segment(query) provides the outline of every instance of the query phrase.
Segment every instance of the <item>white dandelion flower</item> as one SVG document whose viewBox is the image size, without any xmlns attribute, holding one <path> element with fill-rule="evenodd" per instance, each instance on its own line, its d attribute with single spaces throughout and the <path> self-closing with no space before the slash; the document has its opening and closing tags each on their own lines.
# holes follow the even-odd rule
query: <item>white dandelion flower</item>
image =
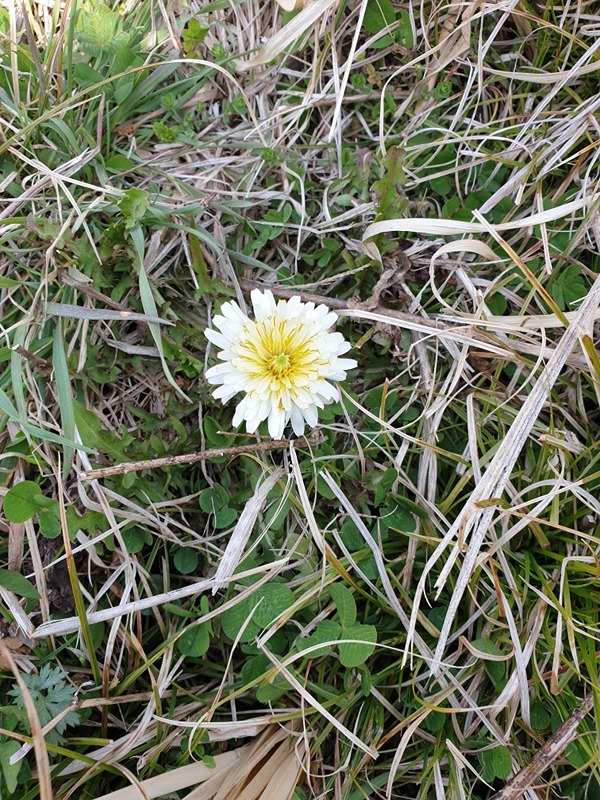
<svg viewBox="0 0 600 800">
<path fill-rule="evenodd" d="M 217 386 L 212 393 L 224 403 L 240 393 L 245 393 L 235 411 L 233 426 L 245 422 L 248 433 L 254 433 L 262 421 L 267 419 L 269 435 L 275 439 L 282 438 L 286 425 L 290 422 L 297 437 L 302 435 L 306 425 L 313 427 L 317 424 L 318 410 L 339 398 L 339 390 L 331 381 L 344 381 L 348 370 L 357 366 L 356 360 L 339 357 L 351 348 L 340 333 L 329 331 L 338 318 L 326 306 L 302 302 L 298 296 L 276 302 L 271 291 L 253 290 L 251 296 L 255 320 L 250 320 L 233 300 L 222 305 L 220 314 L 213 318 L 214 329 L 205 329 L 206 338 L 219 348 L 218 359 L 222 362 L 205 372 L 208 382 Z"/>
</svg>

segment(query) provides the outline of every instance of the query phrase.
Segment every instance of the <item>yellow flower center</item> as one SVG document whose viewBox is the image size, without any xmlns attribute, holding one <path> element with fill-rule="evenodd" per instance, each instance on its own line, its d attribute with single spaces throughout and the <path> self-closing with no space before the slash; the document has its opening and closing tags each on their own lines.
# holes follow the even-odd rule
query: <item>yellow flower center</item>
<svg viewBox="0 0 600 800">
<path fill-rule="evenodd" d="M 268 369 L 274 377 L 279 377 L 288 373 L 291 367 L 291 359 L 287 354 L 282 353 L 271 358 L 268 363 Z"/>
<path fill-rule="evenodd" d="M 318 374 L 321 359 L 308 330 L 302 322 L 295 320 L 279 320 L 275 317 L 268 317 L 258 322 L 252 322 L 247 325 L 236 353 L 240 367 L 245 370 L 250 378 L 260 382 L 260 392 L 268 391 L 273 401 L 281 402 L 281 394 L 292 398 L 301 389 L 306 390 L 312 381 Z M 254 388 L 249 388 L 251 394 Z M 267 378 L 268 384 L 264 383 Z"/>
</svg>

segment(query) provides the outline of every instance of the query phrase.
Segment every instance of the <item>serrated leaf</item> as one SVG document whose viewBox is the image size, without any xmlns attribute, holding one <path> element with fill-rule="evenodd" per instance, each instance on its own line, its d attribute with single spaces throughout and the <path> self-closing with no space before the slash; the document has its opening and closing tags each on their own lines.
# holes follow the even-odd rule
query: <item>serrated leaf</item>
<svg viewBox="0 0 600 800">
<path fill-rule="evenodd" d="M 77 20 L 76 37 L 81 44 L 86 45 L 85 49 L 89 51 L 90 46 L 95 54 L 112 42 L 122 26 L 122 17 L 103 4 L 99 4 L 90 11 L 86 10 L 81 11 Z"/>
<path fill-rule="evenodd" d="M 205 38 L 209 30 L 209 26 L 202 23 L 196 18 L 191 18 L 184 28 L 182 37 L 184 53 L 186 57 L 194 56 L 198 51 L 199 46 Z"/>
<path fill-rule="evenodd" d="M 44 664 L 37 675 L 22 674 L 22 678 L 28 689 L 36 708 L 40 723 L 44 726 L 57 717 L 71 705 L 75 692 L 75 687 L 68 683 L 67 675 L 62 668 L 54 668 L 48 664 Z M 46 739 L 55 744 L 60 741 L 60 736 L 67 727 L 78 723 L 80 718 L 78 712 L 74 711 L 69 711 L 57 721 L 52 729 L 46 735 Z M 23 696 L 21 690 L 16 684 L 7 694 L 15 698 L 15 706 L 20 709 L 24 708 Z"/>
<path fill-rule="evenodd" d="M 177 141 L 177 131 L 171 126 L 169 126 L 159 121 L 153 123 L 153 131 L 158 140 L 165 143 L 173 143 Z"/>
<path fill-rule="evenodd" d="M 398 219 L 406 206 L 407 201 L 402 192 L 406 179 L 402 165 L 405 154 L 401 148 L 394 145 L 389 148 L 384 158 L 384 173 L 381 179 L 373 184 L 372 189 L 376 197 L 377 221 Z"/>
<path fill-rule="evenodd" d="M 355 601 L 351 591 L 344 585 L 339 583 L 330 585 L 329 592 L 331 597 L 336 607 L 342 627 L 346 628 L 354 625 L 356 621 L 357 610 Z"/>
<path fill-rule="evenodd" d="M 352 639 L 361 640 L 357 642 L 340 643 L 338 646 L 340 661 L 346 668 L 357 667 L 365 663 L 374 651 L 377 640 L 377 630 L 373 625 L 356 624 L 351 626 L 342 628 L 340 639 Z"/>
</svg>

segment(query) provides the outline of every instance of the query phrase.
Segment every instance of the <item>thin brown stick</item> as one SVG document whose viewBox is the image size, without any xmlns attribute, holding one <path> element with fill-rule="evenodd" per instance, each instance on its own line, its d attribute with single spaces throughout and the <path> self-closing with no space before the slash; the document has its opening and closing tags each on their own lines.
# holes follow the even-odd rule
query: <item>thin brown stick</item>
<svg viewBox="0 0 600 800">
<path fill-rule="evenodd" d="M 16 345 L 12 350 L 23 357 L 33 362 L 40 370 L 51 371 L 53 367 L 52 362 L 41 357 L 36 354 L 29 351 L 20 345 Z"/>
<path fill-rule="evenodd" d="M 305 302 L 313 302 L 317 304 L 324 304 L 334 310 L 343 310 L 357 308 L 363 308 L 390 316 L 408 322 L 417 322 L 421 324 L 425 321 L 432 327 L 442 330 L 446 330 L 450 327 L 445 323 L 409 313 L 396 310 L 381 306 L 377 303 L 373 305 L 367 303 L 354 302 L 333 297 L 302 291 L 294 287 L 289 288 L 275 285 L 263 284 L 246 280 L 240 280 L 239 284 L 245 290 L 250 291 L 257 288 L 262 290 L 269 289 L 274 295 L 286 299 L 297 295 Z"/>
<path fill-rule="evenodd" d="M 287 448 L 292 440 L 288 439 L 268 441 L 233 447 L 207 450 L 189 454 L 132 462 L 127 462 L 109 467 L 87 471 L 80 473 L 80 477 L 85 480 L 98 479 L 146 469 L 154 469 L 184 464 L 189 464 L 214 458 L 233 456 L 252 453 L 260 453 Z M 299 446 L 315 444 L 315 439 L 311 437 L 304 437 L 297 440 Z"/>
<path fill-rule="evenodd" d="M 575 739 L 578 726 L 593 706 L 593 696 L 591 693 L 584 701 L 581 707 L 577 708 L 547 740 L 538 751 L 529 763 L 511 778 L 505 787 L 492 798 L 492 800 L 519 800 L 528 789 L 537 784 L 542 774 L 555 763 L 569 744 Z"/>
</svg>

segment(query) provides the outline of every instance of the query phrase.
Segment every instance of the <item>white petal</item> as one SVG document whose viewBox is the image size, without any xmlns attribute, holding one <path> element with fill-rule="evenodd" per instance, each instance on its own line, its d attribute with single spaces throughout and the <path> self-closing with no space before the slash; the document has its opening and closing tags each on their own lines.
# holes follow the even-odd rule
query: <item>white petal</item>
<svg viewBox="0 0 600 800">
<path fill-rule="evenodd" d="M 223 383 L 223 376 L 231 371 L 231 367 L 226 363 L 223 363 L 215 365 L 206 371 L 205 376 L 207 380 L 210 384 L 219 384 Z"/>
<path fill-rule="evenodd" d="M 224 336 L 220 333 L 209 328 L 206 328 L 204 332 L 205 337 L 211 342 L 222 349 L 225 349 L 229 347 L 230 341 Z"/>
<path fill-rule="evenodd" d="M 337 401 L 339 400 L 339 392 L 337 388 L 333 385 L 325 381 L 323 381 L 319 387 L 318 393 L 323 400 L 328 403 L 328 402 Z"/>
<path fill-rule="evenodd" d="M 317 409 L 315 405 L 311 405 L 302 411 L 303 415 L 307 422 L 310 427 L 315 427 L 318 422 L 318 413 Z"/>
<path fill-rule="evenodd" d="M 217 399 L 221 399 L 223 403 L 225 403 L 232 399 L 235 395 L 239 393 L 240 389 L 236 387 L 232 388 L 229 386 L 221 385 L 212 392 L 213 396 Z"/>
<path fill-rule="evenodd" d="M 232 424 L 233 424 L 233 427 L 238 427 L 245 417 L 247 402 L 247 397 L 244 397 L 237 406 L 235 412 Z"/>
<path fill-rule="evenodd" d="M 280 311 L 283 318 L 289 320 L 299 316 L 303 312 L 302 303 L 298 296 L 293 296 L 286 302 L 281 300 L 278 306 L 278 311 Z"/>
<path fill-rule="evenodd" d="M 293 404 L 290 411 L 290 418 L 293 429 L 296 436 L 302 436 L 304 432 L 305 428 L 305 423 L 304 418 L 300 410 Z"/>
<path fill-rule="evenodd" d="M 259 321 L 275 313 L 276 306 L 275 300 L 271 291 L 266 289 L 264 292 L 256 289 L 251 292 L 251 299 L 254 311 L 255 319 Z"/>
<path fill-rule="evenodd" d="M 268 419 L 268 427 L 269 435 L 274 439 L 281 439 L 283 436 L 283 432 L 287 421 L 285 412 L 273 407 L 270 412 Z"/>
<path fill-rule="evenodd" d="M 253 418 L 246 421 L 246 429 L 247 433 L 251 434 L 255 433 L 258 428 L 260 424 L 261 420 L 257 418 Z"/>
<path fill-rule="evenodd" d="M 249 319 L 242 311 L 236 302 L 230 301 L 223 304 L 220 309 L 223 317 L 231 322 L 242 326 L 248 323 Z M 217 325 L 222 329 L 223 325 Z M 219 317 L 215 317 L 215 323 L 218 318 Z"/>
</svg>

